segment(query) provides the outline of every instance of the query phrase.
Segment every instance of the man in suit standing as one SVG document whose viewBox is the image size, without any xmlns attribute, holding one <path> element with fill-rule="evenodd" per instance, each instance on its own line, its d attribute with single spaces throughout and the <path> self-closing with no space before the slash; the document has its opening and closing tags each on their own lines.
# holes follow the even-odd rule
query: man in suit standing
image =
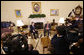
<svg viewBox="0 0 84 55">
<path fill-rule="evenodd" d="M 33 33 L 35 39 L 38 37 L 38 31 L 35 30 L 34 22 L 32 22 L 32 24 L 30 26 L 30 33 Z M 37 35 L 37 36 L 35 35 L 36 33 Z"/>
<path fill-rule="evenodd" d="M 50 33 L 51 26 L 47 20 L 47 22 L 44 27 L 44 37 L 47 31 L 48 33 L 48 37 L 49 35 L 49 31 Z"/>
</svg>

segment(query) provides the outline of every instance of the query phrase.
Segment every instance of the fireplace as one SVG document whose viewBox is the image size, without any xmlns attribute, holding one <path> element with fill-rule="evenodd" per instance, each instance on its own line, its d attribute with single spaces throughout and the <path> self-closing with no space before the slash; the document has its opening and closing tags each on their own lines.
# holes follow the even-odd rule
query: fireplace
<svg viewBox="0 0 84 55">
<path fill-rule="evenodd" d="M 43 25 L 44 25 L 46 21 L 45 22 L 45 18 L 33 18 L 35 19 L 31 19 L 30 22 L 30 23 L 34 22 L 35 24 L 36 29 L 43 29 Z"/>
<path fill-rule="evenodd" d="M 43 22 L 36 22 L 35 25 L 35 29 L 43 29 Z"/>
</svg>

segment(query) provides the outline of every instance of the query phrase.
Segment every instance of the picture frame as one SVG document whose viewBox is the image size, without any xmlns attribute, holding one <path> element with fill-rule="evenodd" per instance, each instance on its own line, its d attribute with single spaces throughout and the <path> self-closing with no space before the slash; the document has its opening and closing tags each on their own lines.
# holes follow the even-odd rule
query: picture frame
<svg viewBox="0 0 84 55">
<path fill-rule="evenodd" d="M 50 9 L 50 16 L 58 16 L 59 14 L 59 9 Z"/>
<path fill-rule="evenodd" d="M 32 2 L 32 9 L 34 14 L 40 14 L 41 12 L 41 2 Z"/>
<path fill-rule="evenodd" d="M 18 9 L 16 10 L 15 11 L 16 17 L 19 18 L 17 17 L 22 17 L 21 12 L 21 11 L 22 10 Z"/>
</svg>

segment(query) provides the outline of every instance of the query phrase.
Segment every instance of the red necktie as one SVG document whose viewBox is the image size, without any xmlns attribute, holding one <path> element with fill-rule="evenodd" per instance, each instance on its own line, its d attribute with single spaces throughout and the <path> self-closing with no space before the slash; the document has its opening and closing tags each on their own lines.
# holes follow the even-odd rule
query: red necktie
<svg viewBox="0 0 84 55">
<path fill-rule="evenodd" d="M 48 23 L 47 25 L 47 30 L 48 28 Z"/>
</svg>

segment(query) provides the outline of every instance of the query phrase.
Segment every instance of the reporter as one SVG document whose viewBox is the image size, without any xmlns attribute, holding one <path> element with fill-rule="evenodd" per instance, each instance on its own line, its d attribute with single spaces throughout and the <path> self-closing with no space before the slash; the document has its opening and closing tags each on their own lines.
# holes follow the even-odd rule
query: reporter
<svg viewBox="0 0 84 55">
<path fill-rule="evenodd" d="M 32 50 L 34 49 L 32 44 L 30 44 L 29 43 L 28 48 L 29 53 L 27 54 L 38 54 L 40 53 L 36 50 Z"/>
<path fill-rule="evenodd" d="M 58 33 L 54 35 L 51 41 L 51 43 L 54 49 L 54 54 L 69 54 L 69 51 L 68 44 L 65 38 L 66 33 L 64 32 L 66 32 L 64 27 L 63 26 L 60 26 L 56 27 L 56 31 Z"/>
</svg>

